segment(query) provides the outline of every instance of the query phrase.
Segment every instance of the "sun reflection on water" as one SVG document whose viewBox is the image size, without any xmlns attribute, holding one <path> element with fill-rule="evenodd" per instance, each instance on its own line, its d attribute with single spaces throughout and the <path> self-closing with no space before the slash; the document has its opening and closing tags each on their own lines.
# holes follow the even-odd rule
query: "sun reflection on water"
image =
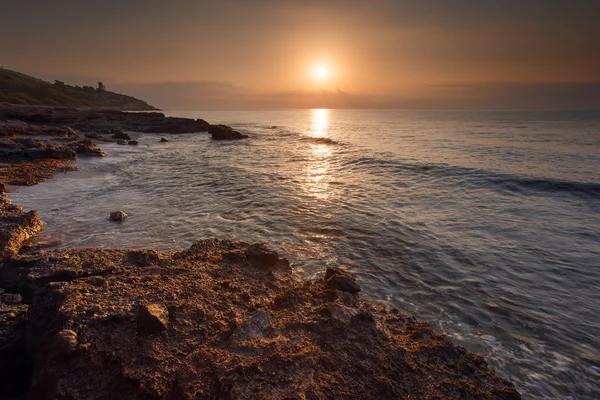
<svg viewBox="0 0 600 400">
<path fill-rule="evenodd" d="M 310 151 L 307 164 L 305 169 L 306 173 L 305 190 L 312 197 L 322 200 L 328 200 L 331 194 L 330 188 L 331 172 L 330 158 L 332 157 L 333 150 L 330 144 L 317 142 L 309 143 Z M 330 114 L 330 110 L 324 109 L 313 109 L 312 114 L 311 128 L 307 133 L 313 138 L 326 138 L 329 134 Z"/>
<path fill-rule="evenodd" d="M 314 137 L 326 137 L 328 134 L 330 118 L 330 110 L 326 109 L 313 109 L 312 112 L 312 117 L 311 130 L 308 132 Z"/>
</svg>

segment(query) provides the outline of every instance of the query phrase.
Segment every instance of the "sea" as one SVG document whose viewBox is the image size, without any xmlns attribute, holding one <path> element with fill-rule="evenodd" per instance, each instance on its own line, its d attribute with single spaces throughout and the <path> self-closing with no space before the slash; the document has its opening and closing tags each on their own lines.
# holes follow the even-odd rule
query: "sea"
<svg viewBox="0 0 600 400">
<path fill-rule="evenodd" d="M 38 240 L 51 248 L 78 247 L 184 249 L 200 238 L 218 237 L 251 242 L 265 242 L 291 261 L 298 274 L 309 279 L 322 275 L 327 267 L 345 267 L 361 281 L 361 296 L 384 302 L 429 323 L 438 332 L 446 333 L 458 344 L 483 355 L 498 374 L 514 383 L 525 399 L 600 399 L 600 111 L 425 111 L 312 109 L 308 110 L 238 111 L 166 111 L 166 115 L 198 118 L 229 125 L 251 136 L 245 141 L 212 142 L 208 134 L 140 135 L 140 146 L 100 145 L 109 155 L 104 158 L 80 158 L 77 170 L 32 187 L 23 187 L 10 194 L 11 200 L 27 209 L 37 209 L 46 225 Z M 109 212 L 123 209 L 130 217 L 122 224 L 107 221 Z"/>
</svg>

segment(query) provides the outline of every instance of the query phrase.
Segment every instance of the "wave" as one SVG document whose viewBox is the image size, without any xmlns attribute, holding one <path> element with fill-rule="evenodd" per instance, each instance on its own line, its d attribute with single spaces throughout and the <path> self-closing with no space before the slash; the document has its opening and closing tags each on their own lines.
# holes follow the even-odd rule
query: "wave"
<svg viewBox="0 0 600 400">
<path fill-rule="evenodd" d="M 505 176 L 490 177 L 486 179 L 492 183 L 500 186 L 504 189 L 515 192 L 523 193 L 527 193 L 533 190 L 539 192 L 562 192 L 596 198 L 600 198 L 600 184 L 575 181 L 559 180 L 547 178 L 523 177 L 509 175 Z"/>
<path fill-rule="evenodd" d="M 409 171 L 421 174 L 427 174 L 437 178 L 457 178 L 465 182 L 480 184 L 497 190 L 525 194 L 537 194 L 545 192 L 559 192 L 584 197 L 600 199 L 600 183 L 556 179 L 552 178 L 495 173 L 491 171 L 443 164 L 410 164 L 395 160 L 388 160 L 371 157 L 360 157 L 347 164 L 351 167 L 370 168 L 391 168 L 397 172 L 404 172 Z"/>
<path fill-rule="evenodd" d="M 332 139 L 321 137 L 304 137 L 300 139 L 300 140 L 308 142 L 315 144 L 319 144 L 338 145 L 342 145 L 343 143 L 336 141 Z"/>
</svg>

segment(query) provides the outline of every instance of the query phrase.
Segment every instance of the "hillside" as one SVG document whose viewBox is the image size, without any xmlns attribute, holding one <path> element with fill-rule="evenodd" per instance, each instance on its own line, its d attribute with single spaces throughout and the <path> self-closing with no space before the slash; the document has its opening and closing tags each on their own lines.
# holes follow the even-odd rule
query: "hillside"
<svg viewBox="0 0 600 400">
<path fill-rule="evenodd" d="M 0 69 L 0 102 L 25 105 L 39 105 L 81 107 L 106 107 L 124 110 L 155 110 L 155 108 L 143 101 L 130 96 L 119 94 L 105 90 L 100 90 L 90 86 L 71 86 L 59 81 L 52 83 L 17 72 L 5 69 Z"/>
</svg>

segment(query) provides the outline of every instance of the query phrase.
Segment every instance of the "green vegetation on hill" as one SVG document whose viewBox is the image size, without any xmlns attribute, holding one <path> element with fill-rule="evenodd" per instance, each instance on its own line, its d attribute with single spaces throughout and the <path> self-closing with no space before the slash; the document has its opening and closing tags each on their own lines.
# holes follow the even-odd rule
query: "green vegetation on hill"
<svg viewBox="0 0 600 400">
<path fill-rule="evenodd" d="M 52 83 L 20 73 L 5 69 L 0 69 L 0 102 L 25 105 L 38 105 L 80 107 L 107 107 L 128 110 L 152 110 L 156 109 L 143 101 L 130 96 L 123 95 L 104 90 L 99 90 L 89 86 L 71 86 L 59 81 Z"/>
</svg>

